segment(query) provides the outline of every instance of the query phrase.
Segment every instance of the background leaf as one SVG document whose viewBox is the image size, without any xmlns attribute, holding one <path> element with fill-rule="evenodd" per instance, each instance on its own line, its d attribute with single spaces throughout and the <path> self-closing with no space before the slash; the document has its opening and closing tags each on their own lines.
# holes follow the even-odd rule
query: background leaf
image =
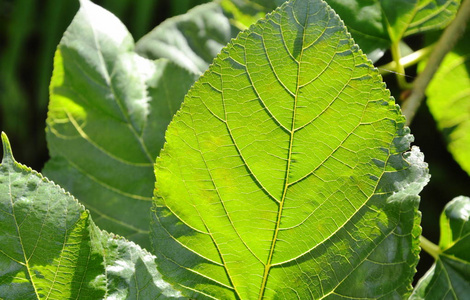
<svg viewBox="0 0 470 300">
<path fill-rule="evenodd" d="M 401 114 L 372 65 L 353 43 L 337 15 L 322 1 L 290 1 L 240 35 L 227 46 L 189 92 L 182 107 L 166 131 L 167 142 L 156 163 L 156 204 L 152 234 L 161 272 L 174 284 L 185 290 L 187 296 L 195 298 L 252 299 L 293 299 L 348 298 L 401 299 L 411 291 L 411 281 L 419 253 L 418 238 L 420 233 L 417 194 L 428 180 L 427 167 L 418 148 L 406 153 L 412 138 Z"/>
<path fill-rule="evenodd" d="M 470 174 L 470 67 L 470 30 L 467 29 L 466 33 L 452 51 L 447 55 L 433 78 L 426 91 L 427 99 L 427 104 L 437 124 L 447 141 L 449 151 L 453 154 L 454 158 L 467 173 Z M 427 61 L 423 61 L 419 67 L 423 69 Z"/>
<path fill-rule="evenodd" d="M 227 43 L 238 34 L 240 30 L 246 28 L 269 12 L 277 7 L 275 3 L 280 4 L 284 1 L 274 1 L 222 0 L 200 5 L 192 9 L 185 14 L 168 19 L 137 42 L 136 49 L 137 53 L 150 59 L 166 58 L 196 74 L 202 74 L 208 67 L 214 58 Z"/>
<path fill-rule="evenodd" d="M 0 298 L 5 299 L 110 299 L 155 299 L 176 298 L 180 295 L 167 283 L 162 280 L 156 269 L 155 258 L 135 244 L 115 235 L 102 231 L 95 226 L 88 212 L 68 193 L 36 172 L 14 161 L 10 145 L 5 134 L 2 133 L 3 149 L 4 154 L 0 169 Z"/>
<path fill-rule="evenodd" d="M 150 205 L 155 179 L 153 172 L 154 161 L 163 144 L 165 129 L 181 102 L 185 93 L 195 79 L 195 75 L 164 60 L 152 61 L 135 54 L 133 40 L 122 23 L 110 13 L 86 0 L 82 0 L 80 9 L 59 45 L 55 58 L 47 123 L 47 138 L 51 159 L 44 168 L 44 174 L 62 186 L 83 202 L 92 213 L 96 222 L 101 228 L 120 234 L 149 249 L 148 229 Z"/>
<path fill-rule="evenodd" d="M 45 0 L 40 2 L 32 0 L 1 0 L 0 5 L 0 71 L 0 129 L 9 133 L 12 145 L 16 146 L 16 156 L 36 170 L 40 170 L 49 158 L 47 148 L 44 128 L 44 121 L 46 117 L 49 94 L 48 89 L 52 72 L 52 63 L 55 50 L 64 32 L 72 20 L 79 7 L 79 0 Z M 161 22 L 175 13 L 179 10 L 183 13 L 193 6 L 209 0 L 141 0 L 137 1 L 129 0 L 93 0 L 93 2 L 104 7 L 110 11 L 126 24 L 135 38 L 141 37 Z"/>
<path fill-rule="evenodd" d="M 213 59 L 224 45 L 239 31 L 230 24 L 229 20 L 224 14 L 220 5 L 216 3 L 206 3 L 190 10 L 186 14 L 171 18 L 165 21 L 141 39 L 136 46 L 136 51 L 141 55 L 150 59 L 165 58 L 169 59 L 182 67 L 187 69 L 195 74 L 200 74 L 206 70 Z"/>
<path fill-rule="evenodd" d="M 378 60 L 383 54 L 386 49 L 390 47 L 391 43 L 396 42 L 406 36 L 420 32 L 442 28 L 448 24 L 453 18 L 460 4 L 460 0 L 376 0 L 369 1 L 350 0 L 327 0 L 328 4 L 341 16 L 355 40 L 372 61 Z"/>
<path fill-rule="evenodd" d="M 405 32 L 404 36 L 408 36 L 417 33 L 444 28 L 446 26 L 453 20 L 462 0 L 419 0 L 417 9 L 415 11 L 414 15 Z"/>
<path fill-rule="evenodd" d="M 440 252 L 433 266 L 419 282 L 410 299 L 468 299 L 470 288 L 470 198 L 461 196 L 454 199 L 447 204 L 440 218 L 441 236 L 439 244 Z"/>
</svg>

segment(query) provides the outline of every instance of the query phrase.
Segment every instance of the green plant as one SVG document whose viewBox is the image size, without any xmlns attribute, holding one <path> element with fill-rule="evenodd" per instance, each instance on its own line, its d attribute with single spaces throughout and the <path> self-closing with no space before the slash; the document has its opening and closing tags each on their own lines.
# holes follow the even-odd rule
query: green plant
<svg viewBox="0 0 470 300">
<path fill-rule="evenodd" d="M 46 131 L 51 159 L 40 174 L 15 162 L 6 134 L 2 134 L 4 156 L 0 169 L 0 299 L 123 298 L 296 299 L 350 298 L 397 299 L 465 299 L 469 293 L 470 199 L 462 196 L 449 202 L 441 217 L 441 240 L 438 247 L 421 236 L 418 194 L 429 180 L 428 168 L 418 147 L 410 147 L 413 137 L 405 123 L 410 121 L 426 86 L 421 78 L 432 78 L 438 60 L 444 58 L 441 43 L 453 44 L 458 34 L 448 34 L 468 18 L 470 2 L 464 1 L 459 13 L 441 37 L 453 36 L 415 54 L 418 58 L 401 57 L 405 35 L 446 27 L 456 13 L 459 1 L 370 1 L 327 1 L 340 15 L 359 45 L 355 44 L 338 15 L 322 0 L 291 0 L 238 35 L 238 32 L 275 7 L 271 1 L 222 1 L 205 4 L 180 17 L 170 19 L 135 44 L 127 30 L 112 14 L 86 0 L 81 0 L 81 8 L 56 50 Z M 378 73 L 359 47 L 375 62 L 385 47 L 391 47 L 393 62 L 381 68 L 402 73 L 410 63 L 420 62 L 426 66 L 415 81 L 405 106 L 406 120 Z M 421 246 L 437 260 L 413 291 L 412 284 Z M 444 65 L 452 67 L 465 60 L 468 47 L 458 46 Z M 405 90 L 411 85 L 399 76 L 398 85 Z M 438 101 L 447 96 L 434 93 L 429 98 Z M 468 103 L 468 95 L 463 93 L 457 100 Z M 374 47 L 371 38 L 381 40 Z M 208 70 L 198 78 L 212 60 Z"/>
</svg>

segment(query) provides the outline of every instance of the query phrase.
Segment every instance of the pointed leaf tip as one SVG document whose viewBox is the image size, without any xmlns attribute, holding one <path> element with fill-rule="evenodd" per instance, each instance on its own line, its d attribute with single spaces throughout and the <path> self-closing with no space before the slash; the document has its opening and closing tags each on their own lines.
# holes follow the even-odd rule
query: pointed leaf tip
<svg viewBox="0 0 470 300">
<path fill-rule="evenodd" d="M 8 138 L 5 132 L 2 131 L 1 134 L 1 138 L 3 146 L 3 155 L 2 164 L 6 159 L 10 159 L 14 162 L 14 158 L 12 152 L 10 143 Z"/>
</svg>

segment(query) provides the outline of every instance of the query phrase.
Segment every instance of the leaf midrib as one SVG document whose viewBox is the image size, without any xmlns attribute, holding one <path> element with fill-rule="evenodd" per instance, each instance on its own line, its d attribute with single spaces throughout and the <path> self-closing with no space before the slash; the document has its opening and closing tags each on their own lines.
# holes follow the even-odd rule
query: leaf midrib
<svg viewBox="0 0 470 300">
<path fill-rule="evenodd" d="M 300 50 L 299 59 L 295 59 L 297 64 L 296 89 L 294 96 L 294 101 L 293 105 L 292 118 L 290 133 L 288 153 L 286 172 L 285 177 L 282 196 L 281 197 L 278 208 L 278 213 L 271 245 L 269 252 L 268 260 L 265 266 L 264 272 L 259 294 L 259 300 L 263 298 L 270 270 L 272 266 L 272 260 L 279 230 L 286 196 L 289 185 L 289 178 L 292 159 L 292 153 L 295 130 L 297 107 L 297 103 L 300 86 L 300 73 L 302 57 L 303 57 L 306 28 L 306 24 L 303 24 L 301 52 Z M 307 7 L 305 22 L 308 22 L 308 19 L 310 6 Z M 295 19 L 295 13 L 293 10 L 294 17 Z M 297 20 L 297 23 L 301 24 Z"/>
</svg>

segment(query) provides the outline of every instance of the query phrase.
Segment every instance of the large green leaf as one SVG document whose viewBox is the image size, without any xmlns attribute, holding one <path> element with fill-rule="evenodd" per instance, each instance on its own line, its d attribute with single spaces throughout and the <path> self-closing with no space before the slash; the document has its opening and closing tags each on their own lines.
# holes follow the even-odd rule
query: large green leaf
<svg viewBox="0 0 470 300">
<path fill-rule="evenodd" d="M 47 138 L 51 159 L 44 168 L 44 174 L 65 188 L 86 205 L 93 215 L 95 222 L 102 228 L 122 235 L 149 248 L 148 228 L 150 221 L 149 214 L 155 179 L 153 172 L 154 161 L 163 144 L 165 130 L 174 113 L 179 107 L 184 95 L 195 79 L 194 75 L 165 60 L 151 61 L 133 53 L 134 44 L 132 38 L 122 23 L 110 13 L 86 0 L 82 0 L 80 10 L 65 33 L 56 53 L 50 91 L 50 100 L 47 124 Z"/>
<path fill-rule="evenodd" d="M 454 49 L 447 55 L 433 78 L 426 91 L 427 99 L 427 104 L 439 128 L 444 135 L 448 143 L 448 148 L 456 160 L 465 171 L 470 175 L 470 30 L 467 29 L 466 33 L 461 39 Z M 421 69 L 425 66 L 426 60 L 421 63 Z"/>
<path fill-rule="evenodd" d="M 155 257 L 131 242 L 98 229 L 83 206 L 61 188 L 39 174 L 15 161 L 6 135 L 2 132 L 3 150 L 4 154 L 0 169 L 0 299 L 104 299 L 154 299 L 177 298 L 180 294 L 163 280 L 156 269 Z"/>
<path fill-rule="evenodd" d="M 384 50 L 388 48 L 392 43 L 397 42 L 405 36 L 420 32 L 442 28 L 448 24 L 453 18 L 460 4 L 460 0 L 371 0 L 367 1 L 359 0 L 326 0 L 332 7 L 341 16 L 355 40 L 367 55 L 374 61 L 381 57 Z"/>
<path fill-rule="evenodd" d="M 241 34 L 227 46 L 189 92 L 182 107 L 168 128 L 166 135 L 167 141 L 156 163 L 156 202 L 152 233 L 160 271 L 189 297 L 227 299 L 295 299 L 350 298 L 401 299 L 411 291 L 411 283 L 418 257 L 419 215 L 417 194 L 428 180 L 427 167 L 418 148 L 406 153 L 412 139 L 404 119 L 374 68 L 353 42 L 338 16 L 321 0 L 304 0 L 289 2 Z"/>
<path fill-rule="evenodd" d="M 417 286 L 410 299 L 470 299 L 470 198 L 461 196 L 454 199 L 446 205 L 440 219 L 441 234 L 439 246 L 440 251 L 435 263 L 422 279 L 418 282 Z"/>
</svg>

